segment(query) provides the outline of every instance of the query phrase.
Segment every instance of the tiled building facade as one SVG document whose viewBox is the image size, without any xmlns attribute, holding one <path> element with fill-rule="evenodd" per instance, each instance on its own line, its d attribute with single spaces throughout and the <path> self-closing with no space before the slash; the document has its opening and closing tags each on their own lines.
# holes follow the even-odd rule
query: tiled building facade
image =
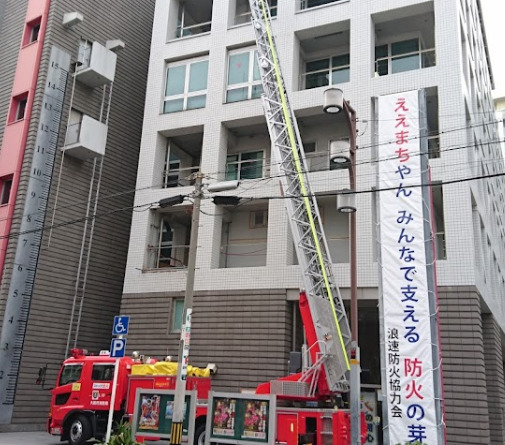
<svg viewBox="0 0 505 445">
<path fill-rule="evenodd" d="M 331 169 L 329 142 L 346 140 L 346 124 L 322 112 L 323 90 L 330 85 L 341 88 L 358 114 L 357 180 L 358 184 L 358 273 L 363 390 L 375 398 L 380 392 L 377 231 L 380 222 L 375 219 L 376 152 L 375 137 L 377 126 L 374 97 L 417 89 L 425 89 L 433 195 L 433 208 L 448 444 L 503 444 L 505 387 L 503 375 L 502 340 L 505 323 L 504 188 L 502 178 L 503 166 L 491 96 L 492 82 L 478 0 L 390 1 L 272 0 L 270 4 L 281 66 L 307 154 L 313 192 L 318 194 L 323 224 L 344 299 L 349 295 L 349 229 L 347 219 L 335 210 L 335 193 L 349 185 L 346 171 Z M 203 171 L 205 184 L 228 180 L 241 180 L 239 189 L 227 193 L 243 198 L 239 207 L 213 205 L 211 192 L 204 188 L 198 240 L 191 359 L 195 364 L 217 363 L 220 369 L 214 387 L 234 391 L 254 388 L 256 384 L 286 374 L 289 352 L 300 348 L 302 333 L 296 303 L 301 280 L 279 186 L 277 162 L 273 156 L 260 98 L 261 84 L 256 65 L 254 35 L 249 21 L 247 0 L 158 0 L 156 5 L 135 203 L 146 211 L 134 213 L 121 311 L 133 316 L 129 346 L 151 355 L 176 355 L 184 293 L 191 224 L 191 198 L 173 207 L 158 207 L 159 200 L 180 195 L 190 197 L 194 189 L 191 173 Z"/>
</svg>

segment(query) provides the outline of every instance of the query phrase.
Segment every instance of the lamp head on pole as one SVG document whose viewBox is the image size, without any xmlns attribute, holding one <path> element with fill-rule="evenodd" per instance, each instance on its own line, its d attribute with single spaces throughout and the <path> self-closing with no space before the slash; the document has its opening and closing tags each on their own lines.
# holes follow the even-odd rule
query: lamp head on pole
<svg viewBox="0 0 505 445">
<path fill-rule="evenodd" d="M 345 189 L 340 191 L 337 195 L 337 211 L 341 213 L 354 213 L 357 211 L 356 204 L 356 198 L 354 190 Z"/>
<path fill-rule="evenodd" d="M 330 143 L 330 161 L 332 165 L 332 168 L 341 169 L 346 169 L 351 168 L 350 145 L 348 140 L 331 140 Z"/>
<path fill-rule="evenodd" d="M 344 105 L 344 101 L 343 90 L 336 88 L 329 88 L 324 91 L 324 96 L 323 109 L 324 113 L 333 114 L 339 113 L 343 109 Z"/>
</svg>

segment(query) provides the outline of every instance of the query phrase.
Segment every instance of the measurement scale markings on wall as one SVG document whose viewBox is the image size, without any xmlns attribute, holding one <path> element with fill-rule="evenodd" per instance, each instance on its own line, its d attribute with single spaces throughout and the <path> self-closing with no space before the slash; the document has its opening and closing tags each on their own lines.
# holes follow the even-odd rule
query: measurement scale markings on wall
<svg viewBox="0 0 505 445">
<path fill-rule="evenodd" d="M 39 253 L 54 165 L 68 74 L 70 67 L 70 55 L 54 46 L 51 51 L 43 102 L 34 150 L 22 220 L 20 226 L 11 279 L 0 340 L 0 424 L 9 424 L 12 416 L 22 352 L 33 291 Z"/>
</svg>

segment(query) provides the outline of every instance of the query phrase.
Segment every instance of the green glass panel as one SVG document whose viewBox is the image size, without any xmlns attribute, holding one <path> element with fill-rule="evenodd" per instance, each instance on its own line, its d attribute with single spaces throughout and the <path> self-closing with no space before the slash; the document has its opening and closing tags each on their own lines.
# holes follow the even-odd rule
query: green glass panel
<svg viewBox="0 0 505 445">
<path fill-rule="evenodd" d="M 247 87 L 243 87 L 245 88 L 240 88 L 227 91 L 226 103 L 227 102 L 228 103 L 240 101 L 248 99 L 247 94 Z"/>
<path fill-rule="evenodd" d="M 328 73 L 326 72 L 319 72 L 321 73 L 308 74 L 306 77 L 306 83 L 305 88 L 308 89 L 329 85 L 328 77 Z"/>
<path fill-rule="evenodd" d="M 383 58 L 388 56 L 388 45 L 381 45 L 375 47 L 375 57 L 376 59 Z"/>
<path fill-rule="evenodd" d="M 207 86 L 208 66 L 208 61 L 202 61 L 191 64 L 190 70 L 189 87 L 189 92 L 199 91 L 206 90 Z"/>
<path fill-rule="evenodd" d="M 251 98 L 253 99 L 256 98 L 260 98 L 263 92 L 263 90 L 262 85 L 253 85 L 252 88 Z"/>
<path fill-rule="evenodd" d="M 391 53 L 394 57 L 394 55 L 399 55 L 419 51 L 419 43 L 418 39 L 405 40 L 407 41 L 396 42 L 391 44 Z"/>
<path fill-rule="evenodd" d="M 396 73 L 420 69 L 420 58 L 418 54 L 414 55 L 396 58 L 392 59 L 391 64 L 391 69 L 392 73 Z"/>
<path fill-rule="evenodd" d="M 350 72 L 349 68 L 343 68 L 345 69 L 341 69 L 332 71 L 332 85 L 338 84 L 341 83 L 349 82 Z"/>
<path fill-rule="evenodd" d="M 183 94 L 184 92 L 185 79 L 186 65 L 181 65 L 183 66 L 169 67 L 167 71 L 167 77 L 166 90 L 165 95 L 168 96 L 178 94 Z"/>
<path fill-rule="evenodd" d="M 164 113 L 169 113 L 181 111 L 183 110 L 184 103 L 184 99 L 180 98 L 182 99 L 171 100 L 165 101 L 164 106 Z"/>
<path fill-rule="evenodd" d="M 240 179 L 252 179 L 261 178 L 263 173 L 263 152 L 252 152 L 248 153 L 242 153 L 242 161 L 240 171 Z"/>
<path fill-rule="evenodd" d="M 242 53 L 231 55 L 229 58 L 228 81 L 228 85 L 248 82 L 249 78 L 249 52 L 244 52 L 246 53 Z"/>
<path fill-rule="evenodd" d="M 319 60 L 313 61 L 306 63 L 306 73 L 308 73 L 325 69 L 329 69 L 329 59 L 323 59 Z"/>
<path fill-rule="evenodd" d="M 174 301 L 173 319 L 172 331 L 180 331 L 182 327 L 183 316 L 184 306 L 184 300 L 180 299 L 178 299 Z"/>
<path fill-rule="evenodd" d="M 350 64 L 350 56 L 349 54 L 345 54 L 345 55 L 336 56 L 332 58 L 332 67 L 335 67 L 346 66 Z"/>
<path fill-rule="evenodd" d="M 189 110 L 193 109 L 204 108 L 206 105 L 206 95 L 202 95 L 200 96 L 196 96 L 188 98 L 187 103 L 187 109 Z"/>
</svg>

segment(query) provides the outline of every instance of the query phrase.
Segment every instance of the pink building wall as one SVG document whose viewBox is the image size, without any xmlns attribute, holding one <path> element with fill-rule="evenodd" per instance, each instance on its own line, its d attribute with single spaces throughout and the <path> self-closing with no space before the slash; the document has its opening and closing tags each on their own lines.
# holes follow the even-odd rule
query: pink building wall
<svg viewBox="0 0 505 445">
<path fill-rule="evenodd" d="M 16 202 L 28 131 L 32 115 L 32 108 L 34 97 L 49 9 L 51 0 L 29 0 L 27 10 L 14 81 L 6 125 L 4 131 L 2 146 L 0 152 L 0 194 L 4 189 L 3 199 L 0 203 L 0 284 L 2 279 L 8 242 L 11 234 L 12 219 Z M 10 180 L 12 183 L 8 197 L 5 191 Z M 24 113 L 20 110 L 24 109 Z"/>
</svg>

